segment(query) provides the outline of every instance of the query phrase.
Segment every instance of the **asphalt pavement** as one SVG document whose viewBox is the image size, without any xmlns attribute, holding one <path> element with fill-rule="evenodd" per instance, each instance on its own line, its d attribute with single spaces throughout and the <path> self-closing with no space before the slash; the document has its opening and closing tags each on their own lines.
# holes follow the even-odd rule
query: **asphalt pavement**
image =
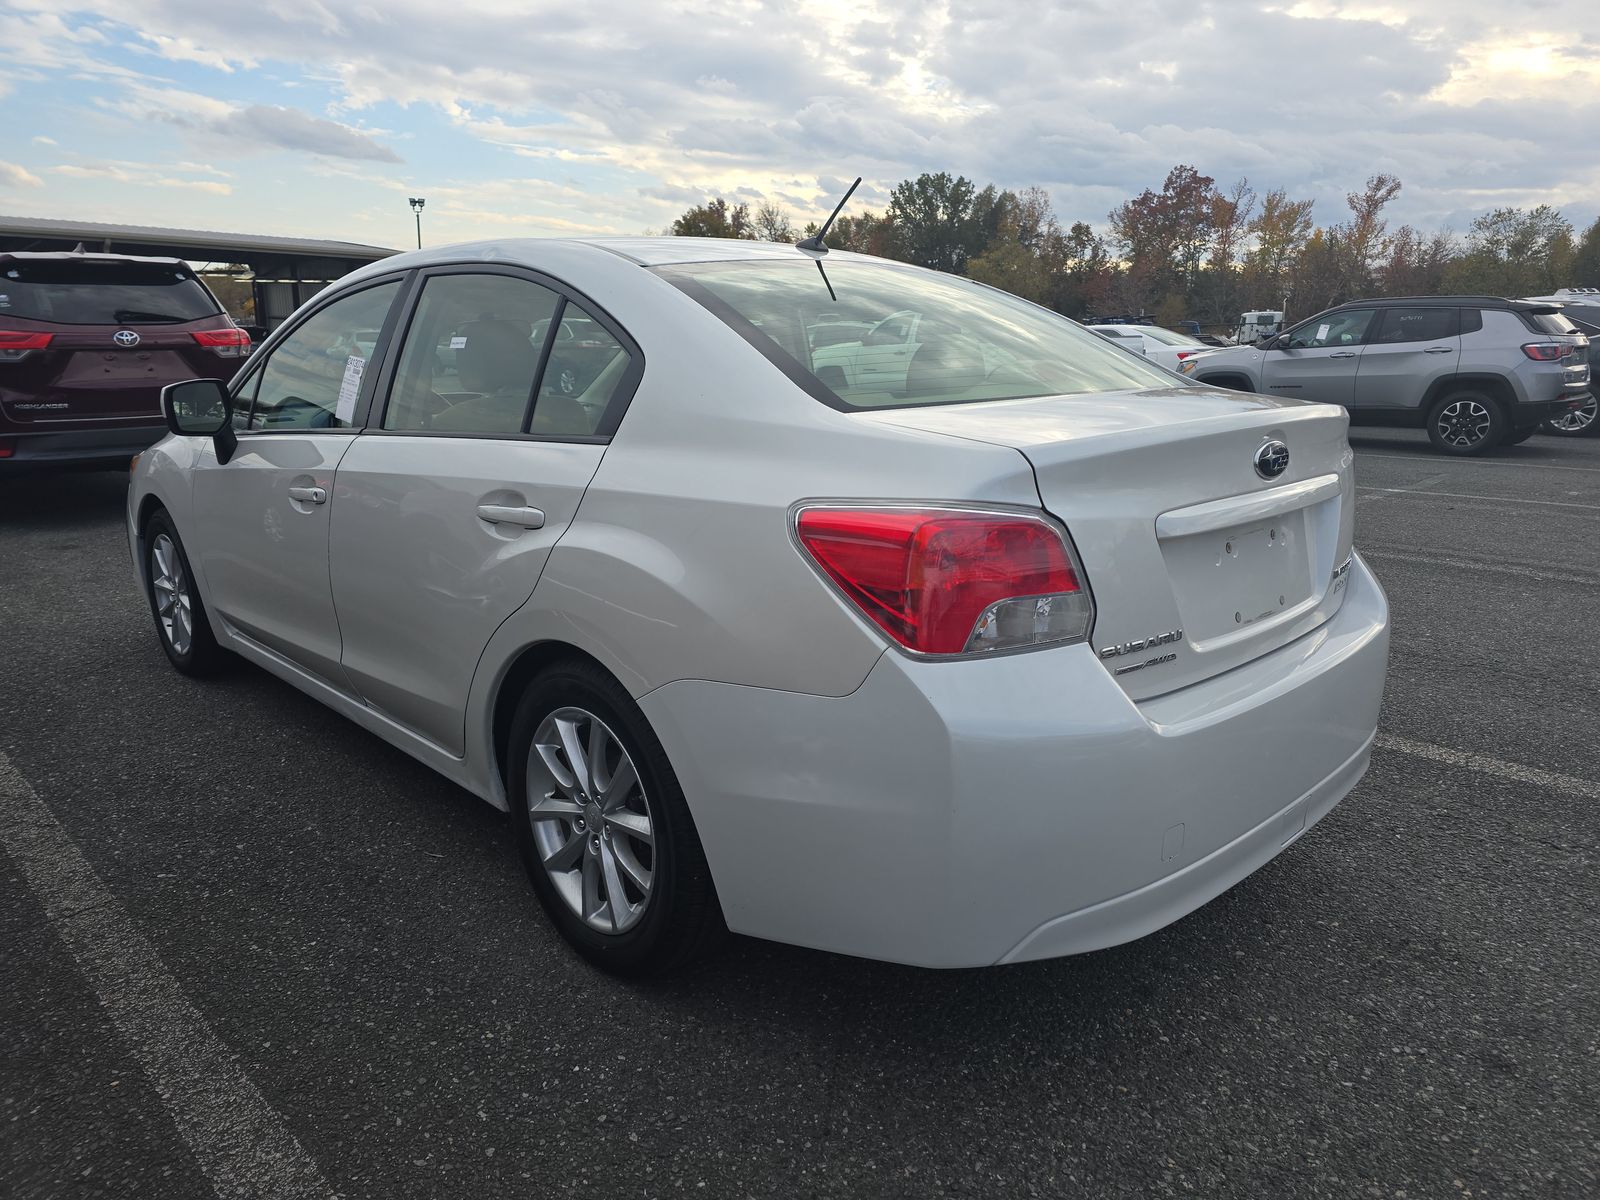
<svg viewBox="0 0 1600 1200">
<path fill-rule="evenodd" d="M 0 958 L 0 1195 L 27 1198 L 302 1194 L 353 1197 L 1124 1197 L 1595 1197 L 1600 1183 L 1600 441 L 1538 437 L 1484 460 L 1446 461 L 1408 431 L 1357 431 L 1357 540 L 1391 597 L 1395 635 L 1381 739 L 1369 776 L 1337 810 L 1269 866 L 1178 924 L 1132 944 L 1072 959 L 981 971 L 925 972 L 739 939 L 715 962 L 664 983 L 621 984 L 568 953 L 533 901 L 500 814 L 263 672 L 243 665 L 214 683 L 185 680 L 167 666 L 131 571 L 121 522 L 126 479 L 111 472 L 0 480 Z"/>
</svg>

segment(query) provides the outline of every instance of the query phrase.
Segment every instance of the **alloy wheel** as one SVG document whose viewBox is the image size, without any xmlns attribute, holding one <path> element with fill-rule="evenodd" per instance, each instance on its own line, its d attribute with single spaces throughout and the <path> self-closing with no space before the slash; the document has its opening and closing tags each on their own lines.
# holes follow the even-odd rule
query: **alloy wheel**
<svg viewBox="0 0 1600 1200">
<path fill-rule="evenodd" d="M 598 717 L 583 708 L 565 707 L 548 714 L 537 728 L 527 758 L 527 800 L 536 854 L 563 901 L 591 928 L 609 936 L 627 932 L 642 918 L 650 901 L 655 873 L 655 832 L 649 801 L 631 756 L 612 730 Z"/>
<path fill-rule="evenodd" d="M 152 580 L 158 617 L 164 635 L 175 652 L 180 655 L 188 654 L 193 640 L 192 602 L 182 561 L 175 544 L 166 533 L 159 533 L 153 542 L 152 552 L 153 576 Z"/>
<path fill-rule="evenodd" d="M 1551 420 L 1548 425 L 1565 433 L 1578 433 L 1592 425 L 1600 411 L 1600 400 L 1592 394 L 1585 404 L 1579 408 Z"/>
<path fill-rule="evenodd" d="M 1492 423 L 1492 416 L 1484 405 L 1474 399 L 1458 399 L 1447 405 L 1435 420 L 1442 439 L 1450 445 L 1465 448 L 1478 445 L 1488 436 Z"/>
<path fill-rule="evenodd" d="M 575 395 L 578 390 L 578 377 L 575 370 L 571 368 L 564 368 L 559 373 L 557 378 L 558 390 L 565 395 Z"/>
</svg>

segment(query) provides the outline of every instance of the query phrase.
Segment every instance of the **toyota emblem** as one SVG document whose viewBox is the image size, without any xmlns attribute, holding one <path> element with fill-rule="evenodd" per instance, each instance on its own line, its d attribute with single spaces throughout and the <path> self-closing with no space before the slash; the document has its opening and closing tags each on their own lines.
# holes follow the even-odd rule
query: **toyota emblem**
<svg viewBox="0 0 1600 1200">
<path fill-rule="evenodd" d="M 1290 456 L 1288 447 L 1281 441 L 1273 439 L 1263 443 L 1254 454 L 1254 467 L 1257 474 L 1264 479 L 1273 479 L 1282 475 L 1287 468 Z"/>
<path fill-rule="evenodd" d="M 131 348 L 138 345 L 141 339 L 139 334 L 133 330 L 123 329 L 113 333 L 113 341 L 119 346 L 125 348 Z"/>
</svg>

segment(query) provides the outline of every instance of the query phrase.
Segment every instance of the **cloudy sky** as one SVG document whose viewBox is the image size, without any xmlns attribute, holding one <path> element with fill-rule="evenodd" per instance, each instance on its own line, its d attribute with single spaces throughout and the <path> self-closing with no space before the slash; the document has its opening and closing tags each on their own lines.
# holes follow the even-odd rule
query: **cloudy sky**
<svg viewBox="0 0 1600 1200">
<path fill-rule="evenodd" d="M 430 243 L 488 236 L 657 231 L 708 193 L 775 201 L 803 220 L 829 208 L 842 180 L 865 175 L 859 203 L 877 208 L 896 179 L 940 169 L 1011 187 L 1046 186 L 1064 218 L 1102 223 L 1109 208 L 1186 161 L 1225 183 L 1237 178 L 1315 198 L 1319 223 L 1343 217 L 1342 195 L 1379 170 L 1404 179 L 1398 219 L 1459 230 L 1489 206 L 1552 203 L 1582 224 L 1600 214 L 1600 3 L 1595 0 L 1291 0 L 980 0 L 922 5 L 911 0 L 806 0 L 802 3 L 539 0 L 251 0 L 122 0 L 87 3 L 0 0 L 0 213 L 333 237 L 403 247 L 413 236 L 407 196 L 427 196 L 423 233 Z"/>
</svg>

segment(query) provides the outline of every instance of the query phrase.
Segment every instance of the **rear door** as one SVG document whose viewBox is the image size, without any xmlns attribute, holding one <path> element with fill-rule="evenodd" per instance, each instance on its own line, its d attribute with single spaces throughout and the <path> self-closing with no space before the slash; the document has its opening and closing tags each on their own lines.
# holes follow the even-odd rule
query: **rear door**
<svg viewBox="0 0 1600 1200">
<path fill-rule="evenodd" d="M 343 672 L 367 703 L 454 755 L 463 754 L 465 701 L 482 651 L 497 627 L 530 597 L 550 551 L 568 527 L 643 366 L 635 345 L 593 305 L 566 296 L 556 282 L 512 269 L 452 268 L 425 274 L 387 390 L 387 404 L 337 466 L 332 529 L 332 592 L 343 636 Z"/>
<path fill-rule="evenodd" d="M 1460 310 L 1453 307 L 1396 307 L 1382 310 L 1373 336 L 1361 352 L 1352 408 L 1395 410 L 1418 408 L 1434 382 L 1456 374 L 1460 358 Z"/>
<path fill-rule="evenodd" d="M 1324 314 L 1300 325 L 1279 340 L 1283 347 L 1262 351 L 1262 392 L 1289 398 L 1351 406 L 1354 401 L 1357 374 L 1364 343 L 1376 314 L 1373 309 L 1353 309 Z"/>
<path fill-rule="evenodd" d="M 403 285 L 398 276 L 344 294 L 317 308 L 267 351 L 263 364 L 249 375 L 235 399 L 239 446 L 227 463 L 219 462 L 208 439 L 192 473 L 195 533 L 184 535 L 206 581 L 209 608 L 234 630 L 344 691 L 349 690 L 340 673 L 340 633 L 333 606 L 328 564 L 330 515 L 334 506 L 334 470 L 351 445 L 372 384 L 370 331 L 383 329 Z"/>
</svg>

